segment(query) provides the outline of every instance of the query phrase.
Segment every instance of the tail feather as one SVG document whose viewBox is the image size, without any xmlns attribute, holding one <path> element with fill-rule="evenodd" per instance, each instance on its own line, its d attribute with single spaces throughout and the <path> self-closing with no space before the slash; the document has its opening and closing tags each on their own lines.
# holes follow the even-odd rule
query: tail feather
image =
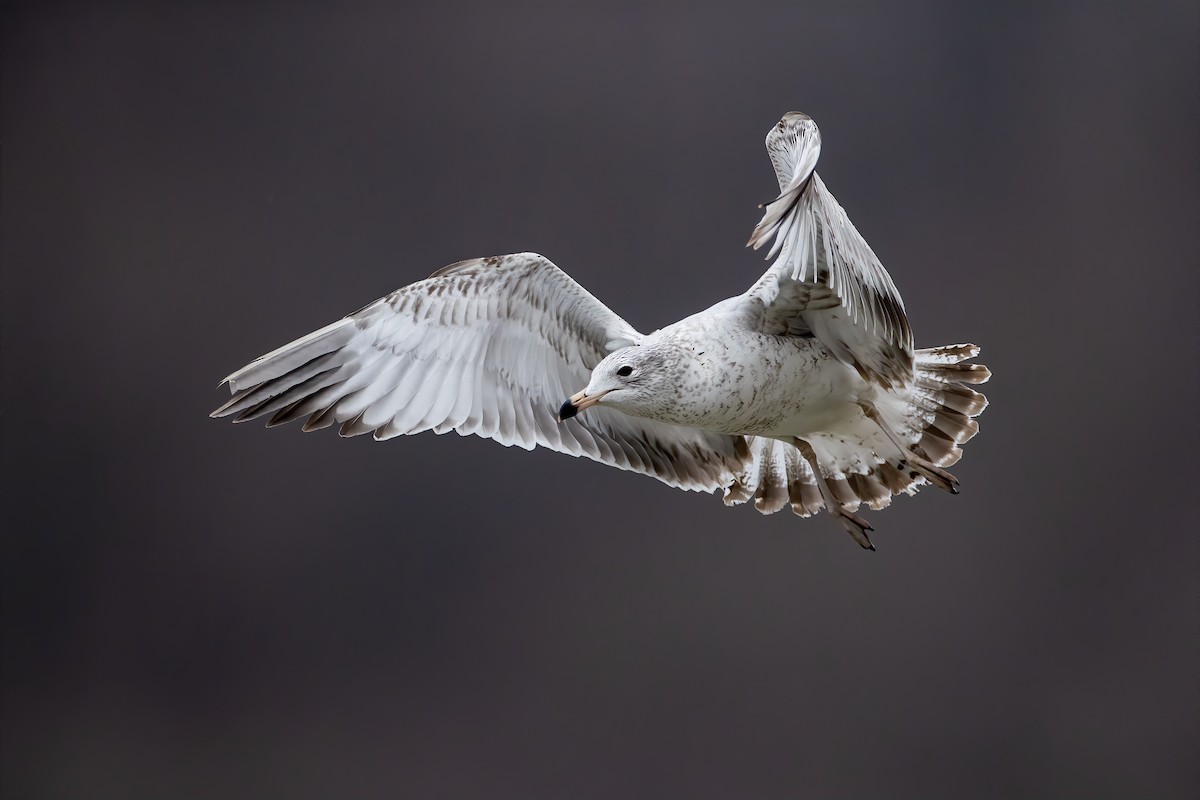
<svg viewBox="0 0 1200 800">
<path fill-rule="evenodd" d="M 931 380 L 918 375 L 917 386 L 925 393 L 930 394 L 937 398 L 941 405 L 966 416 L 972 417 L 980 415 L 988 404 L 985 396 L 978 392 L 965 386 Z"/>
<path fill-rule="evenodd" d="M 878 510 L 888 506 L 892 494 L 876 475 L 876 473 L 852 473 L 847 476 L 849 485 L 855 495 L 871 509 Z"/>
<path fill-rule="evenodd" d="M 807 480 L 798 477 L 789 484 L 789 495 L 791 499 L 791 506 L 794 513 L 802 517 L 811 516 L 824 507 L 818 486 L 812 479 L 811 472 L 807 472 Z"/>
<path fill-rule="evenodd" d="M 891 496 L 899 493 L 908 491 L 914 481 L 912 476 L 907 472 L 902 470 L 899 464 L 887 461 L 883 461 L 872 474 L 880 479 L 889 493 L 888 497 L 882 501 L 876 510 L 883 508 L 890 504 Z"/>
<path fill-rule="evenodd" d="M 915 384 L 924 401 L 924 405 L 936 404 L 931 413 L 924 415 L 924 423 L 914 449 L 937 467 L 949 466 L 958 462 L 962 454 L 961 447 L 978 433 L 979 425 L 976 419 L 988 406 L 987 397 L 966 384 L 978 384 L 988 381 L 991 373 L 985 366 L 963 362 L 978 355 L 981 349 L 968 343 L 920 350 L 914 352 Z"/>
<path fill-rule="evenodd" d="M 963 362 L 978 355 L 979 348 L 969 343 L 914 351 L 914 378 L 906 389 L 897 390 L 907 445 L 918 458 L 908 458 L 880 437 L 865 440 L 855 466 L 843 470 L 834 468 L 825 476 L 836 501 L 852 511 L 864 503 L 873 510 L 885 509 L 897 493 L 913 494 L 925 483 L 956 493 L 957 480 L 942 468 L 956 464 L 962 455 L 962 446 L 979 432 L 976 417 L 987 408 L 987 397 L 970 387 L 987 381 L 991 373 L 984 365 Z M 724 503 L 732 506 L 754 499 L 756 509 L 765 514 L 777 512 L 790 501 L 793 512 L 805 518 L 825 508 L 813 474 L 795 446 L 779 440 L 760 437 L 746 437 L 750 453 L 743 469 L 724 490 Z"/>
<path fill-rule="evenodd" d="M 979 384 L 987 382 L 991 376 L 990 370 L 983 365 L 971 364 L 926 364 L 921 371 L 924 376 L 946 383 Z"/>
<path fill-rule="evenodd" d="M 938 466 L 947 467 L 957 463 L 961 457 L 962 451 L 955 443 L 947 438 L 935 428 L 929 428 L 922 435 L 914 449 L 920 456 Z"/>
</svg>

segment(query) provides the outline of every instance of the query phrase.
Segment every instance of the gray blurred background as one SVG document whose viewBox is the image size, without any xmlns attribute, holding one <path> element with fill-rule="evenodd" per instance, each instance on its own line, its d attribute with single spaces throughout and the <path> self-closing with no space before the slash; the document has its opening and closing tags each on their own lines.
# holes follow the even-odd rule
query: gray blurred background
<svg viewBox="0 0 1200 800">
<path fill-rule="evenodd" d="M 37 5 L 6 11 L 3 28 L 3 718 L 0 789 L 5 798 L 831 798 L 1194 797 L 1197 786 L 1196 299 L 1196 14 L 1191 3 L 732 3 L 719 11 L 683 3 L 582 10 L 478 4 Z M 793 108 L 813 114 L 825 137 L 820 172 L 897 280 L 922 346 L 974 340 L 995 374 L 981 434 L 967 449 L 959 498 L 928 491 L 873 516 L 879 553 L 863 552 L 830 520 L 767 516 L 554 452 L 506 450 L 487 440 L 427 434 L 382 444 L 207 419 L 226 394 L 216 381 L 250 359 L 457 259 L 532 249 L 548 256 L 644 331 L 744 290 L 766 266 L 742 245 L 776 186 L 761 142 L 768 127 Z"/>
</svg>

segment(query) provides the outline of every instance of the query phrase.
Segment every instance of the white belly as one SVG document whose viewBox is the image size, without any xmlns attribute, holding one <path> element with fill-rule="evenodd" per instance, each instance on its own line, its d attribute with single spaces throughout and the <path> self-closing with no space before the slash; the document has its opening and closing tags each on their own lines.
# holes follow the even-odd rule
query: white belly
<svg viewBox="0 0 1200 800">
<path fill-rule="evenodd" d="M 676 418 L 670 421 L 724 433 L 788 438 L 812 433 L 843 430 L 863 416 L 855 401 L 869 388 L 853 369 L 835 360 L 816 338 L 778 337 L 744 331 L 732 338 L 697 340 L 691 345 L 695 356 L 683 382 Z"/>
</svg>

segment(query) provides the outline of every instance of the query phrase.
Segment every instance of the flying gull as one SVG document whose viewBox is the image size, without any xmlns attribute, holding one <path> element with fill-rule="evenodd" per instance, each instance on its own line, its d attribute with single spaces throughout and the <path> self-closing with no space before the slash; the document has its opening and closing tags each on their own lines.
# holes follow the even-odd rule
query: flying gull
<svg viewBox="0 0 1200 800">
<path fill-rule="evenodd" d="M 473 434 L 529 449 L 540 446 L 654 477 L 678 489 L 722 491 L 727 506 L 750 501 L 765 515 L 788 506 L 802 517 L 826 508 L 864 548 L 873 549 L 859 505 L 881 510 L 900 492 L 911 494 L 927 483 L 957 494 L 957 480 L 944 469 L 961 458 L 960 445 L 975 435 L 987 398 L 970 387 L 991 377 L 986 367 L 968 362 L 980 349 L 969 343 L 917 350 L 901 298 L 888 273 L 815 171 L 821 141 L 817 126 L 808 115 L 793 112 L 769 130 L 765 141 L 780 187 L 747 244 L 768 249 L 771 266 L 746 292 L 649 334 L 640 333 L 550 261 L 532 252 L 460 261 L 249 363 L 225 379 L 234 396 L 211 415 L 242 421 L 268 416 L 268 427 L 303 418 L 305 432 L 339 424 L 342 437 L 371 433 L 379 440 L 426 431 Z"/>
</svg>

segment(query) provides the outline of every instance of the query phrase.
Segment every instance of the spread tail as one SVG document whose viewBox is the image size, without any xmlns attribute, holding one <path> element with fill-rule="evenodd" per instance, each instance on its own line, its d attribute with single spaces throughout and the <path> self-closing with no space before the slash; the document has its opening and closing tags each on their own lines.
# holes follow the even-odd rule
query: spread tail
<svg viewBox="0 0 1200 800">
<path fill-rule="evenodd" d="M 988 381 L 991 373 L 985 366 L 966 362 L 979 354 L 978 346 L 965 344 L 917 350 L 914 354 L 914 376 L 907 386 L 887 394 L 877 408 L 881 425 L 864 415 L 852 431 L 808 436 L 833 500 L 850 513 L 864 503 L 875 511 L 889 506 L 893 496 L 900 493 L 914 494 L 925 482 L 953 492 L 958 482 L 942 468 L 955 464 L 962 456 L 962 446 L 978 432 L 977 418 L 987 406 L 987 397 L 970 387 Z M 790 504 L 793 512 L 805 518 L 827 507 L 819 482 L 798 448 L 789 442 L 763 437 L 746 437 L 751 455 L 743 469 L 723 491 L 727 506 L 753 501 L 760 513 L 771 514 Z M 855 537 L 865 548 L 871 545 L 864 533 Z"/>
</svg>

